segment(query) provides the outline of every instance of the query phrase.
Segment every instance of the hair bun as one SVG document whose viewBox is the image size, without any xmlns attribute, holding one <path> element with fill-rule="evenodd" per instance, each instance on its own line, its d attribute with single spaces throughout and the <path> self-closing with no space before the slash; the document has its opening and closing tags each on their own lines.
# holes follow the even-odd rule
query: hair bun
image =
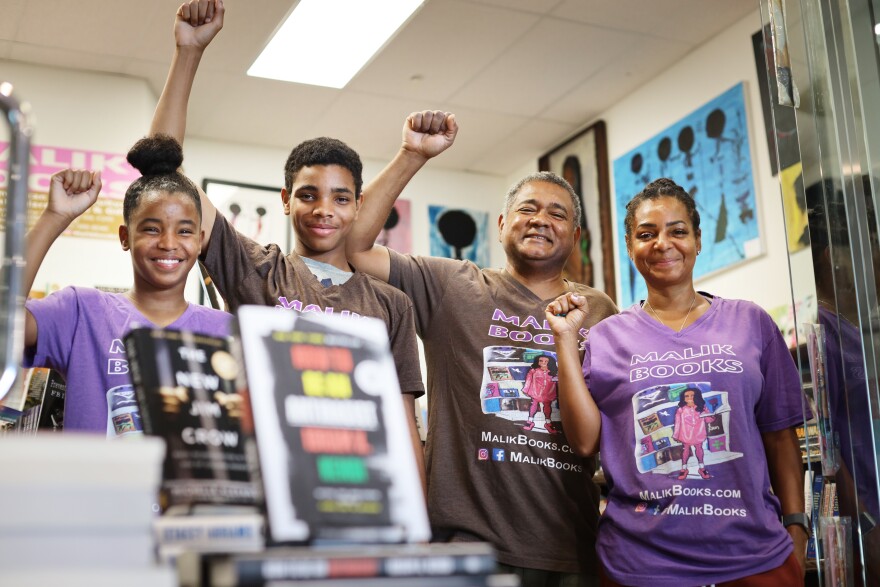
<svg viewBox="0 0 880 587">
<path fill-rule="evenodd" d="M 144 176 L 153 175 L 165 175 L 177 172 L 183 161 L 183 153 L 181 145 L 171 136 L 164 134 L 156 134 L 141 139 L 134 144 L 127 154 L 127 161 Z"/>
</svg>

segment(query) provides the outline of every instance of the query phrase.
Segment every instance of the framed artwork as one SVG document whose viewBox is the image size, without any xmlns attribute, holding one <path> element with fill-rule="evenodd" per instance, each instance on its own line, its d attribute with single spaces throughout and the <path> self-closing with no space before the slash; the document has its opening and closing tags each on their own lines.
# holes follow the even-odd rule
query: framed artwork
<svg viewBox="0 0 880 587">
<path fill-rule="evenodd" d="M 488 212 L 434 205 L 430 205 L 428 210 L 429 216 L 429 227 L 430 255 L 461 260 L 469 260 L 482 268 L 489 266 L 489 248 L 487 239 L 488 231 Z"/>
<path fill-rule="evenodd" d="M 381 231 L 376 240 L 376 243 L 387 247 L 403 254 L 412 254 L 411 213 L 410 201 L 399 197 L 395 202 L 389 215 Z"/>
<path fill-rule="evenodd" d="M 627 202 L 650 182 L 661 177 L 670 178 L 685 189 L 694 199 L 701 217 L 702 253 L 695 266 L 694 277 L 699 278 L 756 257 L 763 252 L 759 230 L 743 84 L 739 83 L 613 162 L 618 233 L 625 236 L 624 223 Z M 622 235 L 617 244 L 621 270 L 619 306 L 626 307 L 647 296 L 646 286 L 627 255 L 625 239 Z"/>
<path fill-rule="evenodd" d="M 283 212 L 279 188 L 212 179 L 204 179 L 202 186 L 205 193 L 217 209 L 230 223 L 239 232 L 263 245 L 276 244 L 285 251 L 290 251 L 293 245 L 291 224 L 288 218 Z"/>
<path fill-rule="evenodd" d="M 293 236 L 291 224 L 288 216 L 284 215 L 279 188 L 206 178 L 202 183 L 202 189 L 217 209 L 230 223 L 239 232 L 263 245 L 276 244 L 288 253 L 293 248 Z M 210 280 L 205 268 L 200 261 L 199 266 L 202 281 L 201 304 L 207 303 L 203 297 L 207 296 L 209 305 L 215 308 L 222 309 L 225 305 Z"/>
<path fill-rule="evenodd" d="M 605 125 L 604 121 L 598 121 L 541 157 L 538 162 L 539 170 L 554 172 L 567 180 L 581 200 L 582 212 L 579 222 L 581 227 L 581 239 L 566 264 L 563 273 L 567 279 L 590 286 L 605 292 L 611 299 L 616 299 L 616 288 L 609 177 L 609 166 Z"/>
</svg>

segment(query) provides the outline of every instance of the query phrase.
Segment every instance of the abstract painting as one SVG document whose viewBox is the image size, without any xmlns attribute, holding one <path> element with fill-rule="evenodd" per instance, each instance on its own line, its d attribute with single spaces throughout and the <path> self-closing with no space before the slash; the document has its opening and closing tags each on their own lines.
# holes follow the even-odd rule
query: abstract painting
<svg viewBox="0 0 880 587">
<path fill-rule="evenodd" d="M 650 182 L 661 177 L 668 177 L 683 187 L 694 199 L 701 217 L 702 251 L 694 271 L 694 277 L 698 278 L 744 261 L 762 253 L 759 231 L 744 95 L 744 85 L 740 83 L 636 148 L 616 159 L 613 165 L 618 230 L 620 237 L 617 244 L 621 270 L 621 286 L 618 302 L 622 308 L 646 297 L 646 286 L 627 255 L 624 226 L 626 204 Z"/>
<path fill-rule="evenodd" d="M 430 255 L 455 259 L 470 260 L 482 268 L 489 266 L 488 231 L 488 212 L 469 210 L 465 209 L 431 205 L 429 209 L 430 243 Z"/>
</svg>

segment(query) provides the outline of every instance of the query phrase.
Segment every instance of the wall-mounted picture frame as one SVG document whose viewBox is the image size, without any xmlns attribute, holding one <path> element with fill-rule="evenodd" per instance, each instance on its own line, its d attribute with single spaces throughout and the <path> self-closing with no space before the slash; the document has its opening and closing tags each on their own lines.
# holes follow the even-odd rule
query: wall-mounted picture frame
<svg viewBox="0 0 880 587">
<path fill-rule="evenodd" d="M 280 188 L 209 178 L 202 180 L 202 189 L 217 209 L 239 232 L 263 245 L 276 244 L 285 251 L 290 252 L 293 246 L 293 233 L 289 217 L 283 213 Z M 204 296 L 207 295 L 208 303 L 215 308 L 222 309 L 225 305 L 212 285 L 204 267 L 199 263 L 203 285 L 200 303 L 205 304 Z"/>
<path fill-rule="evenodd" d="M 207 178 L 202 181 L 202 189 L 217 209 L 230 223 L 239 232 L 263 245 L 276 244 L 286 251 L 290 251 L 293 244 L 291 225 L 288 217 L 283 214 L 280 188 Z"/>
<path fill-rule="evenodd" d="M 610 176 L 606 130 L 604 121 L 597 121 L 574 136 L 545 154 L 539 159 L 538 166 L 540 171 L 551 171 L 566 179 L 580 197 L 582 206 L 580 242 L 569 258 L 563 272 L 564 278 L 602 290 L 612 299 L 616 299 L 616 286 L 614 260 L 614 246 L 611 215 Z"/>
</svg>

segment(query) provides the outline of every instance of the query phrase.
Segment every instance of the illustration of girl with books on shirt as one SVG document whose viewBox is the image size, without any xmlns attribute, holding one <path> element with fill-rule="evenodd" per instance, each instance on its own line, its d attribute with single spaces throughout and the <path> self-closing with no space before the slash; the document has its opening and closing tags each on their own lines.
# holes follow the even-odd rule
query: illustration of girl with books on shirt
<svg viewBox="0 0 880 587">
<path fill-rule="evenodd" d="M 682 443 L 682 468 L 677 478 L 681 480 L 688 478 L 688 468 L 687 463 L 690 459 L 691 447 L 697 459 L 699 467 L 698 472 L 703 479 L 711 478 L 703 462 L 703 444 L 707 437 L 707 431 L 706 422 L 714 422 L 714 417 L 705 415 L 709 413 L 704 399 L 700 390 L 695 387 L 688 387 L 682 393 L 675 416 L 673 438 Z"/>
<path fill-rule="evenodd" d="M 543 413 L 545 417 L 544 428 L 551 434 L 555 434 L 560 431 L 551 421 L 552 403 L 557 397 L 557 367 L 555 359 L 551 355 L 543 354 L 535 358 L 526 376 L 525 384 L 522 390 L 524 394 L 531 398 L 528 421 L 522 428 L 528 431 L 534 428 L 534 417 L 538 410 L 539 404 L 543 405 Z"/>
</svg>

